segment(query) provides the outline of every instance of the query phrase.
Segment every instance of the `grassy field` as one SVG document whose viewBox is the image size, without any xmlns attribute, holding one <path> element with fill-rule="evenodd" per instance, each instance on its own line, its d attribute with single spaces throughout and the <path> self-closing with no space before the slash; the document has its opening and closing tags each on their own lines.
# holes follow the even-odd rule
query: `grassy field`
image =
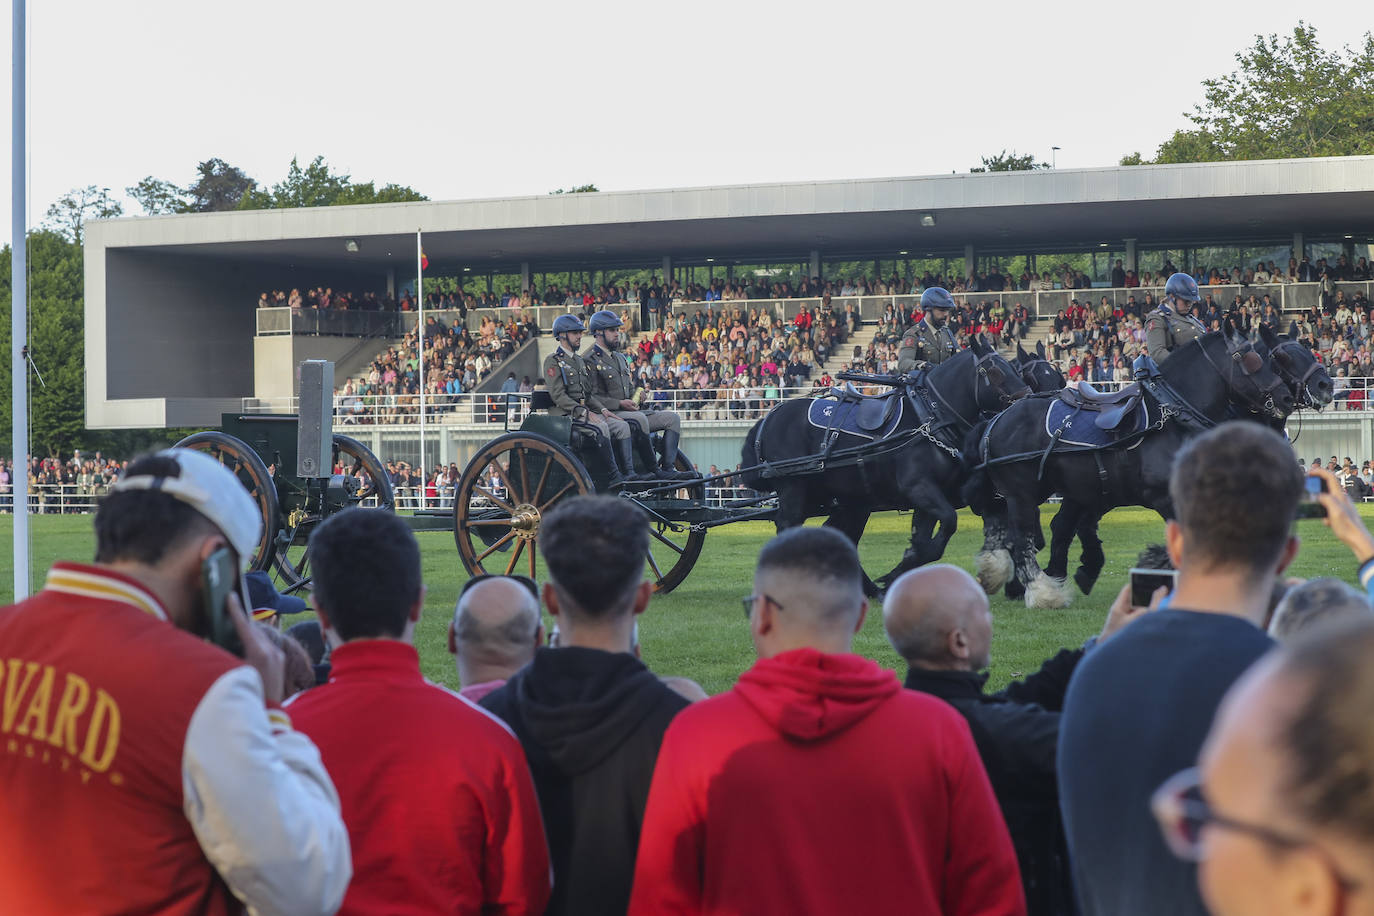
<svg viewBox="0 0 1374 916">
<path fill-rule="evenodd" d="M 750 522 L 716 528 L 709 533 L 702 556 L 686 582 L 672 593 L 655 599 L 639 624 L 643 659 L 658 673 L 692 677 L 712 693 L 727 689 L 754 658 L 739 599 L 751 592 L 753 564 L 759 548 L 772 534 L 772 524 Z M 1040 662 L 1063 646 L 1076 645 L 1096 633 L 1139 548 L 1163 537 L 1163 523 L 1146 510 L 1122 509 L 1111 514 L 1102 524 L 1107 562 L 1100 584 L 1091 596 L 1076 595 L 1073 607 L 1061 610 L 1031 610 L 997 596 L 992 601 L 995 622 L 991 678 L 993 687 L 1037 668 Z M 450 532 L 426 532 L 419 535 L 429 596 L 417 639 L 425 674 L 434 680 L 457 687 L 456 670 L 446 650 L 446 628 L 459 586 L 465 579 Z M 88 561 L 94 549 L 89 516 L 40 516 L 33 519 L 31 549 L 34 587 L 40 586 L 48 566 L 57 559 Z M 1291 573 L 1304 577 L 1331 575 L 1354 581 L 1354 563 L 1348 552 L 1318 520 L 1297 523 L 1303 546 Z M 860 551 L 867 570 L 874 575 L 884 572 L 899 558 L 909 536 L 909 515 L 891 513 L 874 517 Z M 856 639 L 855 650 L 904 675 L 904 666 L 887 643 L 876 606 Z M 970 570 L 981 541 L 981 523 L 965 511 L 944 559 Z M 6 518 L 0 522 L 0 596 L 7 604 L 12 592 L 10 523 Z M 1052 507 L 1045 507 L 1046 530 Z"/>
</svg>

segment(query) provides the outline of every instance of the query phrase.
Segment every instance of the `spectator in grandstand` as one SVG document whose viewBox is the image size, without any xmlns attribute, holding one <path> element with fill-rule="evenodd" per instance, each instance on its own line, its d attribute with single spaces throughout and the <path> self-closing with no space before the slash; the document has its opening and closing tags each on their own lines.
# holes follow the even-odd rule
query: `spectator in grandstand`
<svg viewBox="0 0 1374 916">
<path fill-rule="evenodd" d="M 519 745 L 504 727 L 463 699 L 424 680 L 412 639 L 424 602 L 419 550 L 414 536 L 402 519 L 385 510 L 353 508 L 329 517 L 310 536 L 314 604 L 332 649 L 330 682 L 300 695 L 289 707 L 299 727 L 316 741 L 339 790 L 352 847 L 355 873 L 340 913 L 444 911 L 477 915 L 499 908 L 510 913 L 541 914 L 550 894 L 548 859 L 537 801 Z"/>
<path fill-rule="evenodd" d="M 276 707 L 283 697 L 284 657 L 249 620 L 236 593 L 228 595 L 224 610 L 242 644 L 242 659 L 209 642 L 213 624 L 206 610 L 204 563 L 224 549 L 233 563 L 253 552 L 262 525 L 257 507 L 234 475 L 205 453 L 177 449 L 136 459 L 122 483 L 103 500 L 95 519 L 96 561 L 90 565 L 57 563 L 39 594 L 0 611 L 0 642 L 9 661 L 3 729 L 10 751 L 0 757 L 0 891 L 6 911 L 18 913 L 132 912 L 233 912 L 245 905 L 257 912 L 334 914 L 351 876 L 348 842 L 335 790 L 314 746 Z"/>
<path fill-rule="evenodd" d="M 993 621 L 985 592 L 966 571 L 950 565 L 932 565 L 906 573 L 891 586 L 883 602 L 884 625 L 891 644 L 909 665 L 905 687 L 943 698 L 967 719 L 1017 852 L 1029 914 L 1057 914 L 1074 912 L 1072 875 L 1059 812 L 1056 779 L 1056 749 L 1063 696 L 1085 649 L 1063 649 L 1044 663 L 1037 672 L 994 694 L 985 694 Z M 1145 609 L 1131 607 L 1129 585 L 1119 593 L 1097 642 L 1102 643 Z"/>
<path fill-rule="evenodd" d="M 1024 913 L 1025 906 L 1011 843 L 966 724 L 952 708 L 930 697 L 902 689 L 892 674 L 851 652 L 851 642 L 867 611 L 857 553 L 849 541 L 831 528 L 799 527 L 780 534 L 760 551 L 752 595 L 744 600 L 759 660 L 728 693 L 694 704 L 670 725 L 657 765 L 636 866 L 631 913 L 693 912 L 772 913 Z"/>
<path fill-rule="evenodd" d="M 505 683 L 511 675 L 529 663 L 544 640 L 537 585 L 524 576 L 475 576 L 463 585 L 448 632 L 448 651 L 454 655 L 463 696 L 475 703 Z"/>
<path fill-rule="evenodd" d="M 1213 916 L 1368 913 L 1370 888 L 1374 875 L 1374 807 L 1368 787 L 1374 779 L 1374 748 L 1368 723 L 1374 712 L 1374 623 L 1366 617 L 1312 630 L 1253 667 L 1229 692 L 1213 724 L 1197 768 L 1183 770 L 1159 787 L 1152 802 L 1162 832 L 1175 854 L 1198 865 L 1197 882 Z"/>
<path fill-rule="evenodd" d="M 633 654 L 635 618 L 647 608 L 654 586 L 642 578 L 649 535 L 647 517 L 632 503 L 611 497 L 593 496 L 563 501 L 542 520 L 538 541 L 550 575 L 541 595 L 557 623 L 560 647 L 538 649 L 531 663 L 482 700 L 482 705 L 508 723 L 525 749 L 544 815 L 555 878 L 548 914 L 623 913 L 629 900 L 642 816 L 659 747 L 668 724 L 690 702 L 654 676 Z"/>
<path fill-rule="evenodd" d="M 1190 441 L 1178 454 L 1169 483 L 1177 518 L 1167 524 L 1167 546 L 1179 578 L 1168 607 L 1151 613 L 1088 654 L 1075 673 L 1065 698 L 1058 753 L 1061 803 L 1080 905 L 1087 914 L 1204 913 L 1191 871 L 1170 857 L 1147 813 L 1150 794 L 1170 774 L 1193 763 L 1220 698 L 1245 669 L 1273 645 L 1262 629 L 1276 577 L 1296 555 L 1297 542 L 1290 532 L 1303 485 L 1289 445 L 1282 436 L 1257 424 L 1231 421 Z"/>
</svg>

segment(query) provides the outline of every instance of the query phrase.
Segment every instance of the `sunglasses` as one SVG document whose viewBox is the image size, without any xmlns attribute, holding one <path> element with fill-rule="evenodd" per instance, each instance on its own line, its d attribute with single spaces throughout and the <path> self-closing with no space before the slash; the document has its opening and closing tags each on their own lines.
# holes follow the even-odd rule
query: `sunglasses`
<svg viewBox="0 0 1374 916">
<path fill-rule="evenodd" d="M 472 577 L 463 584 L 460 591 L 459 600 L 473 587 L 481 582 L 499 579 L 509 580 L 517 583 L 526 589 L 537 602 L 540 598 L 539 587 L 534 580 L 526 576 L 515 574 L 479 574 Z"/>
</svg>

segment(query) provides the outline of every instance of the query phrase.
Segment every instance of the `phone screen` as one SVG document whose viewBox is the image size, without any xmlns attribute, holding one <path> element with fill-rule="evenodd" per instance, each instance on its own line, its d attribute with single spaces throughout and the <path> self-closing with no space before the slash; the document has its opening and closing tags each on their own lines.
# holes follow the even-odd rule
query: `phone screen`
<svg viewBox="0 0 1374 916">
<path fill-rule="evenodd" d="M 1325 482 L 1323 478 L 1313 475 L 1304 478 L 1304 490 L 1302 499 L 1297 509 L 1297 518 L 1301 519 L 1312 518 L 1321 518 L 1326 516 L 1326 510 L 1318 501 L 1319 495 L 1325 491 Z"/>
<path fill-rule="evenodd" d="M 1131 589 L 1131 602 L 1134 607 L 1148 607 L 1155 591 L 1161 586 L 1165 586 L 1171 594 L 1174 589 L 1177 579 L 1177 570 L 1133 568 L 1129 570 Z"/>
<path fill-rule="evenodd" d="M 240 578 L 233 552 L 227 548 L 220 548 L 206 558 L 202 565 L 202 582 L 205 607 L 211 626 L 211 639 L 215 644 L 240 657 L 244 655 L 243 646 L 227 607 L 228 595 L 237 590 Z"/>
</svg>

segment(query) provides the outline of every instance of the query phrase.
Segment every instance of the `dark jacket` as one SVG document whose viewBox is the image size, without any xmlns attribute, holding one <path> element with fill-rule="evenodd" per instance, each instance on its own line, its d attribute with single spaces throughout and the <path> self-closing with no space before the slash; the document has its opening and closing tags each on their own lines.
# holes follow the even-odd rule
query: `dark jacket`
<svg viewBox="0 0 1374 916">
<path fill-rule="evenodd" d="M 643 815 L 660 744 L 671 719 L 690 703 L 666 686 L 633 655 L 572 647 L 538 650 L 533 661 L 480 703 L 507 723 L 525 748 L 544 820 L 554 874 L 554 890 L 546 914 L 574 916 L 625 913 L 628 905 Z"/>
<path fill-rule="evenodd" d="M 910 669 L 904 686 L 942 698 L 966 718 L 1004 816 L 1018 856 L 1029 916 L 1058 916 L 1075 913 L 1072 876 L 1059 809 L 1056 779 L 1056 753 L 1061 709 L 1070 678 L 1084 651 L 1064 649 L 1043 664 L 1038 672 L 996 694 L 984 694 L 985 673 Z"/>
</svg>

